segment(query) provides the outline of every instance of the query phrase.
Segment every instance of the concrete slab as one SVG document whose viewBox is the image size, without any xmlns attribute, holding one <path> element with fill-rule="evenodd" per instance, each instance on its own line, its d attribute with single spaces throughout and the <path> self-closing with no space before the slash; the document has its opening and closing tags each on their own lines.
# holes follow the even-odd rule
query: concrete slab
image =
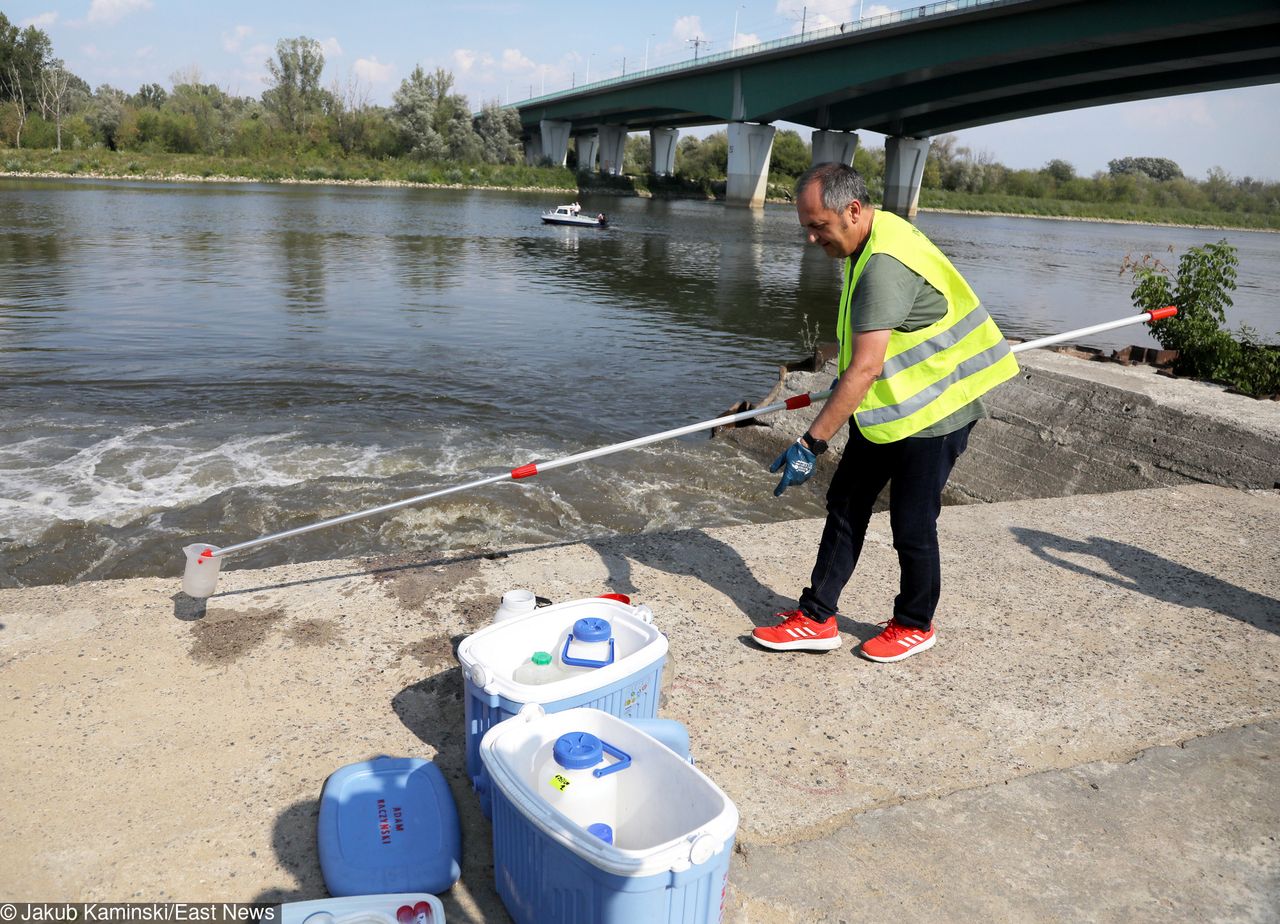
<svg viewBox="0 0 1280 924">
<path fill-rule="evenodd" d="M 935 649 L 899 665 L 876 665 L 853 656 L 852 647 L 888 615 L 897 580 L 887 518 L 874 518 L 862 566 L 842 601 L 845 648 L 823 655 L 764 653 L 748 640 L 750 627 L 793 602 L 808 573 L 822 524 L 817 520 L 634 537 L 445 559 L 316 563 L 223 574 L 218 594 L 201 607 L 178 593 L 178 580 L 143 579 L 0 591 L 0 675 L 7 707 L 0 716 L 0 894 L 7 899 L 302 900 L 324 896 L 314 845 L 316 801 L 325 777 L 340 765 L 384 753 L 435 758 L 450 780 L 464 823 L 464 879 L 445 898 L 449 921 L 505 921 L 493 888 L 489 833 L 464 782 L 461 680 L 452 652 L 460 639 L 489 620 L 504 589 L 524 585 L 558 601 L 618 590 L 649 604 L 671 640 L 671 677 L 663 714 L 687 723 L 698 763 L 740 807 L 742 855 L 731 870 L 731 920 L 812 918 L 797 893 L 778 892 L 777 868 L 817 896 L 833 870 L 854 885 L 867 882 L 869 855 L 856 853 L 875 813 L 899 806 L 926 814 L 931 803 L 1021 780 L 1041 787 L 1046 840 L 1076 844 L 1082 814 L 1059 810 L 1046 780 L 1206 736 L 1280 720 L 1280 494 L 1196 486 L 1107 495 L 946 508 L 941 523 L 945 581 Z M 1008 904 L 982 906 L 981 882 L 961 875 L 979 851 L 929 851 L 931 881 L 958 883 L 954 901 L 1012 919 L 1044 888 L 1014 875 L 1028 848 L 976 802 L 958 817 L 1003 875 Z M 1224 829 L 1172 823 L 1212 807 L 1213 792 L 1188 785 L 1176 812 L 1152 801 L 1142 817 L 1165 811 L 1171 855 L 1140 888 L 1193 908 L 1202 850 L 1234 851 Z M 1046 920 L 1107 920 L 1113 907 L 1088 891 L 1089 869 L 1104 880 L 1106 856 L 1074 855 Z M 1267 763 L 1243 755 L 1239 795 L 1227 811 L 1245 834 L 1275 812 Z M 823 920 L 859 920 L 866 896 L 841 890 Z M 1244 877 L 1231 892 L 1240 908 L 1255 907 L 1267 883 Z M 1137 826 L 1125 845 L 1136 857 L 1148 827 Z M 810 846 L 827 861 L 814 871 Z"/>
<path fill-rule="evenodd" d="M 784 847 L 748 848 L 735 868 L 740 915 L 747 920 L 783 922 L 984 921 L 1139 922 L 1143 921 L 1264 922 L 1280 918 L 1280 723 L 1271 722 L 1218 732 L 1177 746 L 1152 748 L 1124 762 L 1096 762 L 864 813 L 828 837 Z"/>
</svg>

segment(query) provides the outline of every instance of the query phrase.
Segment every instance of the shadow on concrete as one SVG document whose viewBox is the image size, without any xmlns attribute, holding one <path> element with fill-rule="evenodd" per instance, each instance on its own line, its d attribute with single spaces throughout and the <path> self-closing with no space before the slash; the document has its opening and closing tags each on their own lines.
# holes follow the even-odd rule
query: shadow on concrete
<svg viewBox="0 0 1280 924">
<path fill-rule="evenodd" d="M 631 596 L 638 602 L 644 602 L 646 592 L 633 582 L 632 562 L 677 576 L 694 577 L 729 598 L 741 613 L 756 626 L 775 624 L 774 614 L 794 608 L 795 598 L 785 597 L 759 582 L 736 549 L 700 530 L 691 529 L 638 536 L 586 539 L 581 542 L 597 552 L 608 571 L 608 583 L 611 590 Z"/>
<path fill-rule="evenodd" d="M 214 594 L 210 599 L 257 593 L 269 590 L 275 590 L 374 575 L 384 575 L 398 572 L 444 566 L 474 561 L 502 559 L 523 552 L 574 544 L 572 541 L 547 545 L 532 546 L 506 551 L 479 551 L 432 559 L 415 559 L 385 566 L 372 565 L 358 570 L 280 583 L 261 585 Z M 174 596 L 175 602 L 179 596 L 191 600 L 183 592 Z M 383 559 L 371 559 L 375 562 Z"/>
<path fill-rule="evenodd" d="M 263 890 L 251 900 L 255 903 L 277 903 L 314 900 L 328 897 L 319 863 L 317 840 L 318 800 L 294 803 L 277 817 L 273 830 L 272 846 L 282 866 L 294 876 L 297 884 L 291 887 L 283 886 Z"/>
<path fill-rule="evenodd" d="M 1098 537 L 1081 541 L 1035 530 L 1016 527 L 1010 529 L 1017 540 L 1042 560 L 1085 577 L 1181 606 L 1207 609 L 1280 635 L 1280 600 L 1238 587 L 1206 573 L 1190 568 L 1138 547 Z M 1095 558 L 1110 568 L 1111 572 L 1093 569 L 1066 556 Z"/>
<path fill-rule="evenodd" d="M 756 627 L 777 624 L 776 614 L 795 609 L 798 597 L 787 597 L 760 583 L 736 549 L 700 530 L 682 530 L 668 533 L 621 537 L 617 539 L 587 539 L 582 542 L 596 552 L 608 569 L 610 590 L 634 597 L 637 602 L 644 602 L 644 593 L 633 581 L 631 563 L 636 563 L 674 575 L 694 577 L 728 597 L 742 614 Z M 880 626 L 837 615 L 840 632 L 856 637 L 859 644 L 881 632 Z M 738 638 L 745 646 L 761 651 L 765 650 L 753 642 L 748 633 Z M 802 584 L 807 579 L 806 575 L 797 579 Z"/>
<path fill-rule="evenodd" d="M 189 597 L 185 592 L 180 591 L 171 597 L 174 603 L 174 617 L 182 621 L 196 621 L 205 617 L 207 608 L 207 599 Z"/>
<path fill-rule="evenodd" d="M 457 808 L 462 836 L 462 881 L 476 906 L 473 910 L 463 906 L 453 890 L 439 895 L 448 921 L 479 923 L 510 921 L 494 885 L 491 825 L 483 816 L 466 770 L 466 734 L 463 679 L 460 665 L 437 673 L 403 689 L 392 699 L 392 709 L 403 725 L 434 752 L 433 760 L 445 777 Z M 458 646 L 466 635 L 451 637 L 455 661 Z"/>
</svg>

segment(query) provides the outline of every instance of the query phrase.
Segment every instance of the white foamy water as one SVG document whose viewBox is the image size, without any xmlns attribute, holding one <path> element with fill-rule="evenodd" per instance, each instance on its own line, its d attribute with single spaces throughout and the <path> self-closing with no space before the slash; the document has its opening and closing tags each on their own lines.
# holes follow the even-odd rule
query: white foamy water
<svg viewBox="0 0 1280 924">
<path fill-rule="evenodd" d="M 196 504 L 231 488 L 267 488 L 289 486 L 324 477 L 381 478 L 406 472 L 421 464 L 421 454 L 405 448 L 390 451 L 381 447 L 306 443 L 296 431 L 286 430 L 276 434 L 233 437 L 212 445 L 196 422 L 155 426 L 137 425 L 103 437 L 75 431 L 20 440 L 0 449 L 0 468 L 6 485 L 0 500 L 0 535 L 29 543 L 57 522 L 77 520 L 119 526 L 152 512 Z"/>
</svg>

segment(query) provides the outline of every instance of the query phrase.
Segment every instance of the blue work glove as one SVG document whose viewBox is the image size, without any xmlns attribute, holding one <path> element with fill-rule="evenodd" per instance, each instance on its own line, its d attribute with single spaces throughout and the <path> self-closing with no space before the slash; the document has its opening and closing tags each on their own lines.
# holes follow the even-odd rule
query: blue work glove
<svg viewBox="0 0 1280 924">
<path fill-rule="evenodd" d="M 785 470 L 778 485 L 773 492 L 775 497 L 781 496 L 788 486 L 801 484 L 809 479 L 816 467 L 816 456 L 799 441 L 789 446 L 772 464 L 769 471 L 774 474 L 785 466 Z"/>
</svg>

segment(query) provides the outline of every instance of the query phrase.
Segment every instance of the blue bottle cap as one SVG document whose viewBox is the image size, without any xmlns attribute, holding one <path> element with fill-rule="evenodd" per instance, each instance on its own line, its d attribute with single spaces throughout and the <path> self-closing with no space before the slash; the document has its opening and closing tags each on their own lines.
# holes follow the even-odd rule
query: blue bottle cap
<svg viewBox="0 0 1280 924">
<path fill-rule="evenodd" d="M 593 642 L 608 641 L 611 636 L 611 625 L 609 621 L 598 617 L 588 617 L 577 620 L 574 624 L 573 633 L 575 640 L 582 642 Z"/>
<path fill-rule="evenodd" d="M 603 759 L 603 745 L 599 738 L 587 732 L 572 732 L 559 736 L 553 748 L 553 757 L 560 766 L 566 769 L 585 769 L 593 767 Z"/>
<path fill-rule="evenodd" d="M 594 823 L 587 828 L 588 832 L 608 844 L 613 845 L 613 830 L 608 824 L 602 823 Z"/>
</svg>

